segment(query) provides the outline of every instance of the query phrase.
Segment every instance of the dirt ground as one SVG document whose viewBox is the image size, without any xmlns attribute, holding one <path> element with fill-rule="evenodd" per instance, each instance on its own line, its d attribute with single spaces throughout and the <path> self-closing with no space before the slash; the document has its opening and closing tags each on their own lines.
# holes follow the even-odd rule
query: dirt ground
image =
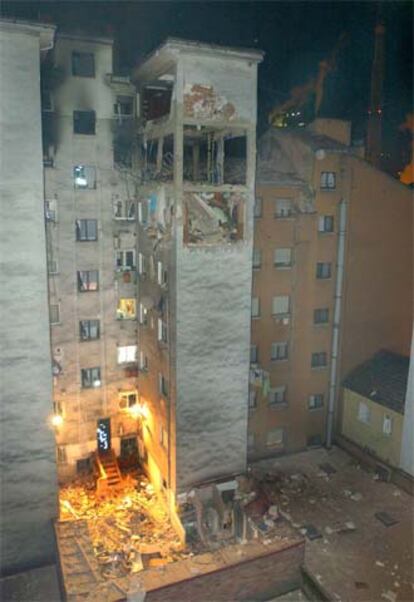
<svg viewBox="0 0 414 602">
<path fill-rule="evenodd" d="M 411 496 L 393 485 L 376 479 L 375 474 L 364 470 L 354 459 L 337 447 L 331 450 L 319 449 L 280 458 L 276 460 L 266 460 L 252 464 L 252 475 L 263 478 L 266 490 L 288 520 L 306 536 L 306 567 L 332 599 L 345 602 L 412 602 L 414 598 L 413 539 L 414 504 Z M 396 523 L 386 527 L 374 514 L 385 511 Z"/>
</svg>

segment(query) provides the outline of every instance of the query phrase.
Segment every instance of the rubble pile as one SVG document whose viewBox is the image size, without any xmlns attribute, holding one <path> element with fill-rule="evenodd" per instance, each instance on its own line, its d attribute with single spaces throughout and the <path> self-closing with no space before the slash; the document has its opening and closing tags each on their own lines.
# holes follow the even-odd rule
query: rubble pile
<svg viewBox="0 0 414 602">
<path fill-rule="evenodd" d="M 124 480 L 122 487 L 101 498 L 87 482 L 77 482 L 60 490 L 60 521 L 86 521 L 93 548 L 102 576 L 107 578 L 123 576 L 129 573 L 135 573 L 145 568 L 159 566 L 184 558 L 188 555 L 184 552 L 180 541 L 169 520 L 164 504 L 155 493 L 151 484 L 142 478 L 138 486 L 134 479 L 129 478 Z"/>
</svg>

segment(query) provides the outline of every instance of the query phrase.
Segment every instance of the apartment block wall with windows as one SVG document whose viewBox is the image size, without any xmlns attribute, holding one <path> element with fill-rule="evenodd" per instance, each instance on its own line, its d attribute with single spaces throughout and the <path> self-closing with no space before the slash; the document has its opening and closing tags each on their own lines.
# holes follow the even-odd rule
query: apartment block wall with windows
<svg viewBox="0 0 414 602">
<path fill-rule="evenodd" d="M 137 437 L 137 421 L 130 416 L 124 403 L 125 398 L 133 403 L 136 384 L 138 358 L 136 324 L 137 309 L 136 208 L 134 181 L 132 174 L 132 153 L 128 155 L 128 145 L 117 144 L 122 128 L 133 131 L 136 93 L 126 78 L 118 78 L 112 74 L 112 41 L 104 38 L 89 38 L 59 34 L 50 67 L 59 75 L 58 83 L 43 92 L 48 99 L 46 119 L 53 121 L 53 128 L 44 145 L 46 219 L 50 310 L 54 379 L 54 398 L 63 417 L 63 424 L 56 429 L 59 477 L 63 479 L 74 474 L 97 448 L 97 426 L 99 420 L 107 419 L 111 446 L 118 456 L 122 452 L 124 439 Z"/>
</svg>

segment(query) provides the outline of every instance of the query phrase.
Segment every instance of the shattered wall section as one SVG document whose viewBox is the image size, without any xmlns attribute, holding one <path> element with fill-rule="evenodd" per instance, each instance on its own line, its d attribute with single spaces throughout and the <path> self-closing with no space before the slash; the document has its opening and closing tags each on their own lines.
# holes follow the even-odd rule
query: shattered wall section
<svg viewBox="0 0 414 602">
<path fill-rule="evenodd" d="M 242 193 L 220 192 L 190 192 L 184 194 L 184 243 L 193 245 L 233 243 L 243 239 L 243 224 L 246 199 Z"/>
</svg>

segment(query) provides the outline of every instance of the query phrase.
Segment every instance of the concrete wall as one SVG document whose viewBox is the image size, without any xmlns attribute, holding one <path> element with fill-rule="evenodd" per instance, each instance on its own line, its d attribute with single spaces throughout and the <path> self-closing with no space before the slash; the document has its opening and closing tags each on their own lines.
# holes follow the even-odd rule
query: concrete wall
<svg viewBox="0 0 414 602">
<path fill-rule="evenodd" d="M 402 436 L 403 416 L 398 413 L 356 393 L 345 388 L 343 391 L 343 414 L 341 431 L 343 435 L 356 443 L 363 448 L 367 448 L 377 456 L 393 466 L 398 467 L 399 463 Z M 370 416 L 369 424 L 367 424 L 358 420 L 358 409 L 360 403 L 364 403 L 369 406 Z M 383 422 L 385 414 L 392 418 L 392 432 L 390 436 L 383 433 Z"/>
<path fill-rule="evenodd" d="M 2 466 L 1 501 L 1 571 L 6 573 L 52 561 L 54 556 L 52 520 L 57 515 L 55 450 L 53 433 L 47 421 L 52 411 L 52 382 L 49 331 L 45 233 L 44 220 L 40 96 L 40 31 L 48 33 L 49 43 L 53 40 L 53 28 L 18 25 L 6 25 L 0 22 L 0 62 L 2 87 L 0 94 L 0 118 L 2 142 L 0 192 L 2 210 L 0 239 L 2 264 L 2 281 L 0 287 L 0 306 L 3 317 L 1 339 L 1 444 Z"/>
</svg>

